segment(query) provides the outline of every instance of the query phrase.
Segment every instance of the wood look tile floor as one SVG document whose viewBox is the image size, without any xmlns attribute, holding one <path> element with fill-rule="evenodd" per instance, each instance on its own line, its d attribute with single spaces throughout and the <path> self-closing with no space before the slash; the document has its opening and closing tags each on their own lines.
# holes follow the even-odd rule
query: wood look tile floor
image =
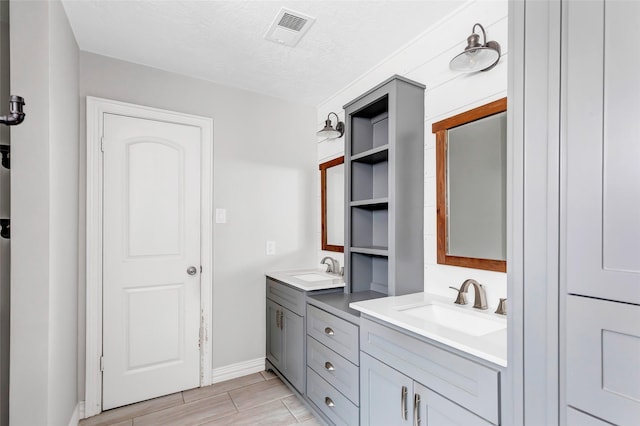
<svg viewBox="0 0 640 426">
<path fill-rule="evenodd" d="M 200 388 L 193 389 L 103 412 L 99 415 L 80 421 L 79 426 L 164 426 L 235 425 L 280 425 L 285 426 L 294 425 L 319 426 L 323 424 L 304 405 L 273 373 L 261 372 Z"/>
</svg>

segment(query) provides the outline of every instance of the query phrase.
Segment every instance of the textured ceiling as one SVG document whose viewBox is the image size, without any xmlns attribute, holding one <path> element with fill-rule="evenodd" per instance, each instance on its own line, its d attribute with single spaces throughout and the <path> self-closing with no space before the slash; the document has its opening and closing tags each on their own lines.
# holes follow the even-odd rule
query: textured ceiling
<svg viewBox="0 0 640 426">
<path fill-rule="evenodd" d="M 81 51 L 82 50 L 116 58 L 305 104 L 315 106 L 424 31 L 464 2 L 448 0 L 442 1 L 425 0 L 419 1 L 239 1 L 168 1 L 62 0 Z M 266 41 L 263 37 L 281 6 L 318 18 L 296 47 L 289 47 Z"/>
</svg>

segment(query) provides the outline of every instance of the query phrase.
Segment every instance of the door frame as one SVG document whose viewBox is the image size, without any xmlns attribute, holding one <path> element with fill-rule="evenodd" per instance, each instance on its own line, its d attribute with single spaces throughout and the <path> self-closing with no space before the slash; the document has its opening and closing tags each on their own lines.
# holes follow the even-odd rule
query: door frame
<svg viewBox="0 0 640 426">
<path fill-rule="evenodd" d="M 103 164 L 102 139 L 105 113 L 198 127 L 201 131 L 201 263 L 202 267 L 200 301 L 200 386 L 210 385 L 212 378 L 212 341 L 209 337 L 211 332 L 213 276 L 212 272 L 213 234 L 212 216 L 213 206 L 213 120 L 209 118 L 170 111 L 101 98 L 86 96 L 86 117 L 87 129 L 86 158 L 87 162 L 86 179 L 86 307 L 85 395 L 84 417 L 96 415 L 102 411 L 102 371 L 101 367 L 103 315 L 102 296 L 103 277 L 102 270 L 103 248 L 102 232 L 103 228 Z"/>
</svg>

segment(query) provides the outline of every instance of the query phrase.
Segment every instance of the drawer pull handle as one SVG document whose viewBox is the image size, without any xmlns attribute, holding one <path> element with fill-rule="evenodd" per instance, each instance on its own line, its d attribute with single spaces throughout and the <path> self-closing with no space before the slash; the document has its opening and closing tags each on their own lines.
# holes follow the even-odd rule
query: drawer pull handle
<svg viewBox="0 0 640 426">
<path fill-rule="evenodd" d="M 407 397 L 408 389 L 406 386 L 402 386 L 401 393 L 401 416 L 402 420 L 406 421 L 407 419 Z"/>
<path fill-rule="evenodd" d="M 420 426 L 421 421 L 419 412 L 420 400 L 420 395 L 416 393 L 414 396 L 414 426 Z"/>
<path fill-rule="evenodd" d="M 335 369 L 335 368 L 331 362 L 327 361 L 324 365 L 326 370 L 330 371 L 334 371 Z"/>
<path fill-rule="evenodd" d="M 329 327 L 326 327 L 324 330 L 325 334 L 330 335 L 334 335 L 334 331 Z"/>
<path fill-rule="evenodd" d="M 334 407 L 335 405 L 331 398 L 327 397 L 325 397 L 325 404 L 329 407 Z"/>
</svg>

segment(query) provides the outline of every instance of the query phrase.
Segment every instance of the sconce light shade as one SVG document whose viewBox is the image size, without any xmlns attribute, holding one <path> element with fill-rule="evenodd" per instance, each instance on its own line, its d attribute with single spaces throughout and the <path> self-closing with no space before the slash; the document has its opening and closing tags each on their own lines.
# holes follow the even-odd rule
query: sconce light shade
<svg viewBox="0 0 640 426">
<path fill-rule="evenodd" d="M 321 130 L 316 133 L 317 136 L 322 137 L 329 139 L 333 139 L 342 137 L 344 133 L 344 123 L 340 121 L 336 113 L 330 112 L 325 123 L 325 127 Z M 330 118 L 331 114 L 335 115 L 337 123 L 335 129 L 333 126 Z"/>
<path fill-rule="evenodd" d="M 492 41 L 487 42 L 485 31 L 481 24 L 476 23 L 471 31 L 475 31 L 476 26 L 482 30 L 484 44 L 479 43 L 480 36 L 474 32 L 467 39 L 467 46 L 463 52 L 457 55 L 451 60 L 449 65 L 451 70 L 456 71 L 470 73 L 468 72 L 487 71 L 495 67 L 500 59 L 501 51 L 499 43 Z"/>
</svg>

